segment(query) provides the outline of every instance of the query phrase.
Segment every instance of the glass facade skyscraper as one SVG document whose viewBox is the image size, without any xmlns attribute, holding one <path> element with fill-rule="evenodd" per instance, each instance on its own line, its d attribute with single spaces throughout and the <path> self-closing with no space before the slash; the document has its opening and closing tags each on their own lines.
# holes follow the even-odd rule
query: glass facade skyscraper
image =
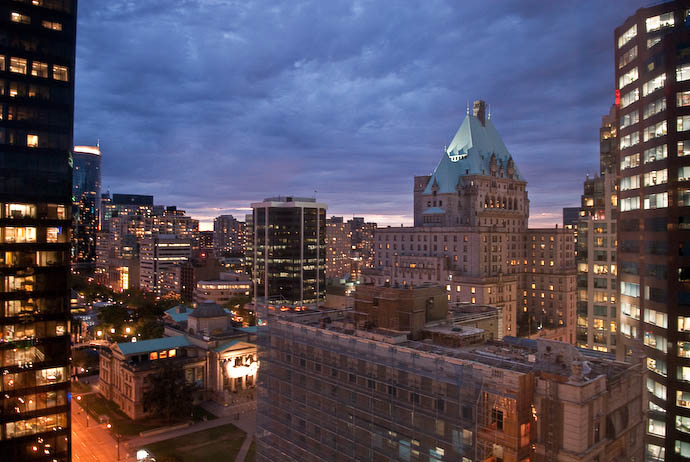
<svg viewBox="0 0 690 462">
<path fill-rule="evenodd" d="M 16 0 L 0 5 L 0 185 L 0 394 L 0 459 L 10 461 L 70 461 L 69 371 L 70 367 L 69 308 L 69 283 L 72 177 L 71 161 L 74 102 L 74 75 L 77 1 L 73 0 Z"/>
<path fill-rule="evenodd" d="M 247 257 L 250 273 L 254 282 L 254 299 L 270 300 L 288 307 L 300 307 L 316 304 L 325 297 L 326 285 L 325 273 L 326 253 L 326 205 L 310 198 L 286 197 L 266 198 L 262 203 L 252 203 L 253 210 L 251 244 Z"/>
<path fill-rule="evenodd" d="M 72 256 L 72 261 L 77 267 L 88 266 L 94 267 L 96 260 L 96 244 L 99 227 L 101 203 L 101 153 L 98 146 L 75 146 L 73 153 L 73 218 L 74 222 Z"/>
</svg>

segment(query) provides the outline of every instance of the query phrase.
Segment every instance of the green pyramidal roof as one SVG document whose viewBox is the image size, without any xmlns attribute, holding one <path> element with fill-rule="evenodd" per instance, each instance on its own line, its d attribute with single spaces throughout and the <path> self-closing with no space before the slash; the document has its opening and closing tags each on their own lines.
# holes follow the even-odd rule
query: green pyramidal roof
<svg viewBox="0 0 690 462">
<path fill-rule="evenodd" d="M 505 172 L 509 162 L 512 158 L 495 127 L 488 118 L 483 125 L 478 117 L 468 114 L 449 145 L 446 149 L 439 163 L 435 169 L 424 193 L 431 194 L 435 185 L 437 185 L 439 193 L 453 193 L 457 191 L 457 187 L 460 177 L 468 175 L 490 175 L 490 164 L 492 155 L 495 154 L 498 168 L 502 166 Z M 518 169 L 514 166 L 513 179 L 524 181 Z"/>
</svg>

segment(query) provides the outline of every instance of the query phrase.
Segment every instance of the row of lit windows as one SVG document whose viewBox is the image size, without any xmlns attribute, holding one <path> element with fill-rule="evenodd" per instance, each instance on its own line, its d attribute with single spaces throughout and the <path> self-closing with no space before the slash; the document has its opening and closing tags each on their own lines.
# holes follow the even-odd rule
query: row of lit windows
<svg viewBox="0 0 690 462">
<path fill-rule="evenodd" d="M 0 243 L 35 243 L 40 241 L 47 243 L 64 243 L 69 242 L 69 236 L 68 232 L 65 232 L 62 227 L 49 227 L 45 229 L 45 238 L 37 239 L 37 227 L 0 227 Z"/>
<path fill-rule="evenodd" d="M 69 381 L 68 366 L 58 367 L 14 373 L 9 373 L 3 374 L 0 383 L 0 391 L 9 391 L 31 387 L 49 385 L 66 382 Z"/>
<path fill-rule="evenodd" d="M 27 15 L 22 14 L 18 12 L 10 12 L 10 18 L 12 22 L 24 24 L 31 24 L 31 17 Z M 52 21 L 42 20 L 41 24 L 44 28 L 56 31 L 62 31 L 62 24 L 56 21 Z"/>
<path fill-rule="evenodd" d="M 28 59 L 16 57 L 9 57 L 9 71 L 13 73 L 22 74 L 26 75 L 29 71 Z M 32 61 L 30 75 L 35 77 L 46 78 L 50 77 L 49 73 L 50 67 L 47 63 L 36 61 Z M 53 64 L 52 67 L 52 78 L 61 81 L 69 82 L 69 70 L 67 66 Z M 0 71 L 6 71 L 6 58 L 4 55 L 0 55 Z"/>
<path fill-rule="evenodd" d="M 149 353 L 149 360 L 153 360 L 171 358 L 176 357 L 177 353 L 177 349 L 171 349 L 169 350 L 165 350 L 157 352 L 153 352 Z"/>
<path fill-rule="evenodd" d="M 20 203 L 6 203 L 0 205 L 1 218 L 22 219 L 30 218 L 55 219 L 63 220 L 69 218 L 67 215 L 65 206 L 57 204 L 40 205 Z"/>
<path fill-rule="evenodd" d="M 4 424 L 3 438 L 7 439 L 11 439 L 34 434 L 47 432 L 53 430 L 59 430 L 67 427 L 68 423 L 66 413 L 59 413 L 57 414 L 52 414 L 19 421 L 11 422 Z M 50 454 L 50 449 L 43 449 L 44 453 Z"/>
</svg>

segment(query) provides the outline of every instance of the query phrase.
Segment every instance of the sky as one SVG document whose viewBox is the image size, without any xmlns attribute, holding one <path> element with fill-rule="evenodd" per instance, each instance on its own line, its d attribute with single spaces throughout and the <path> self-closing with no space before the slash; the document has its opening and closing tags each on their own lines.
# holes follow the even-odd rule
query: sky
<svg viewBox="0 0 690 462">
<path fill-rule="evenodd" d="M 561 207 L 578 206 L 585 175 L 598 173 L 599 127 L 614 100 L 613 30 L 645 3 L 624 0 L 565 2 L 490 0 L 352 1 L 248 0 L 81 0 L 79 4 L 76 74 L 75 145 L 101 144 L 103 192 L 154 195 L 156 204 L 176 205 L 200 220 L 202 229 L 208 229 L 216 215 L 232 214 L 243 218 L 252 203 L 274 195 L 314 196 L 328 204 L 328 215 L 363 216 L 382 225 L 411 225 L 413 175 L 431 174 L 465 116 L 468 102 L 483 98 L 490 106 L 492 120 L 528 183 L 532 226 L 551 226 L 561 222 Z"/>
</svg>

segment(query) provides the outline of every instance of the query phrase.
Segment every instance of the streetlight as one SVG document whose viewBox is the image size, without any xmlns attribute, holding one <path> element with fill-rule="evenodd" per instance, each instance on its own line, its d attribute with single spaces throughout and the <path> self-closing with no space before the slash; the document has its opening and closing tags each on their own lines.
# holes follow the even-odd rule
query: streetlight
<svg viewBox="0 0 690 462">
<path fill-rule="evenodd" d="M 117 444 L 117 460 L 118 462 L 120 458 L 119 457 L 120 452 L 119 451 L 119 447 L 120 439 L 121 435 L 114 429 L 112 424 L 108 422 L 107 427 L 109 429 L 113 429 L 113 432 L 116 438 Z"/>
<path fill-rule="evenodd" d="M 85 412 L 86 428 L 88 428 L 88 406 L 89 402 L 88 399 L 83 400 L 85 401 L 86 408 L 84 409 L 83 407 L 83 409 Z M 82 396 L 80 395 L 76 398 L 79 403 L 82 399 Z"/>
</svg>

